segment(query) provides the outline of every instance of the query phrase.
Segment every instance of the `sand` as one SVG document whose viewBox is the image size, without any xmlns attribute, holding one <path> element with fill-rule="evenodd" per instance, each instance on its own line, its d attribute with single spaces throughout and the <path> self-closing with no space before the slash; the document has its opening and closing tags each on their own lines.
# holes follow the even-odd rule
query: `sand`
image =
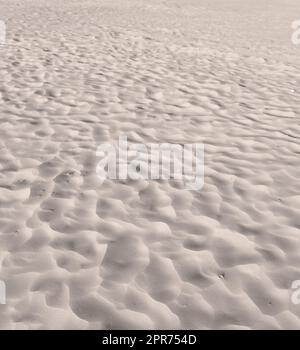
<svg viewBox="0 0 300 350">
<path fill-rule="evenodd" d="M 299 0 L 225 0 L 80 0 L 0 0 L 0 16 L 7 26 L 6 45 L 0 47 L 0 170 L 0 278 L 7 286 L 7 302 L 0 306 L 0 329 L 300 329 L 300 306 L 291 302 L 291 282 L 300 279 L 300 46 L 293 45 L 291 23 L 300 18 Z M 108 181 L 101 184 L 96 173 L 98 144 L 115 141 L 123 133 L 133 142 L 205 143 L 205 186 L 199 191 L 188 191 L 170 180 Z"/>
</svg>

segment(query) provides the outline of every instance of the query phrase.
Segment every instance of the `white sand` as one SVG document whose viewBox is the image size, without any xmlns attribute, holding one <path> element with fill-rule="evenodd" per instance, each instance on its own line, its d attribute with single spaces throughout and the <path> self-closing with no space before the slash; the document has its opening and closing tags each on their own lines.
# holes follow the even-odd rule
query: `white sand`
<svg viewBox="0 0 300 350">
<path fill-rule="evenodd" d="M 7 284 L 7 304 L 0 306 L 0 329 L 113 329 L 117 328 L 276 329 L 300 328 L 300 306 L 291 305 L 290 287 L 293 280 L 300 279 L 300 48 L 291 44 L 291 22 L 300 18 L 299 0 L 167 0 L 0 0 L 0 19 L 7 23 L 7 45 L 0 48 L 0 149 L 0 278 Z M 96 148 L 100 143 L 115 140 L 121 133 L 138 142 L 206 143 L 205 187 L 200 191 L 187 191 L 167 181 L 106 181 L 101 187 L 96 174 Z"/>
</svg>

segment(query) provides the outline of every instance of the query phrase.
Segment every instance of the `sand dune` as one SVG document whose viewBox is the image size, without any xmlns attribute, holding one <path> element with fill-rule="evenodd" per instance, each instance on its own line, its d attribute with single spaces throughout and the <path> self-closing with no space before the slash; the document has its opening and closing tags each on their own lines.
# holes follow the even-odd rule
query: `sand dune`
<svg viewBox="0 0 300 350">
<path fill-rule="evenodd" d="M 1 18 L 7 25 L 6 44 L 0 47 L 0 170 L 0 277 L 7 285 L 7 303 L 0 306 L 0 329 L 300 329 L 300 307 L 291 303 L 291 283 L 300 279 L 300 98 L 300 47 L 291 44 L 291 22 L 300 18 L 300 3 L 295 0 L 230 1 L 212 0 L 151 0 L 64 0 L 39 0 L 9 1 L 0 0 Z M 205 184 L 201 191 L 189 191 L 173 181 L 124 181 L 108 180 L 101 184 L 96 173 L 98 144 L 115 141 L 123 133 L 133 142 L 205 143 Z"/>
</svg>

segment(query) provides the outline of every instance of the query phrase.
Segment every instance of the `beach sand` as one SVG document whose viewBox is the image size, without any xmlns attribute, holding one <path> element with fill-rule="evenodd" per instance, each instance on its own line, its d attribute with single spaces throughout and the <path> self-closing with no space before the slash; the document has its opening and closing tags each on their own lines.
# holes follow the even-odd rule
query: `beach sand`
<svg viewBox="0 0 300 350">
<path fill-rule="evenodd" d="M 6 285 L 6 304 L 0 306 L 0 329 L 300 329 L 300 306 L 291 302 L 292 282 L 300 279 L 300 46 L 293 45 L 291 22 L 300 19 L 300 4 L 298 0 L 223 1 L 219 0 L 63 0 L 0 0 L 0 19 L 6 23 L 6 43 L 0 47 L 0 278 Z M 203 143 L 205 147 L 205 185 L 200 191 L 187 190 L 177 182 L 164 180 L 106 180 L 102 184 L 96 173 L 97 162 L 96 149 L 100 144 L 117 140 L 120 135 L 126 135 L 132 143 Z"/>
</svg>

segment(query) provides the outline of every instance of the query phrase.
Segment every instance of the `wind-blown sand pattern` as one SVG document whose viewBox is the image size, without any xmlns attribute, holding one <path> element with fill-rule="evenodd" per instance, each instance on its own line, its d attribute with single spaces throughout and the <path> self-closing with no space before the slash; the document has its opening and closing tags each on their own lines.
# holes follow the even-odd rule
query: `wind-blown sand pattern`
<svg viewBox="0 0 300 350">
<path fill-rule="evenodd" d="M 299 0 L 224 1 L 218 0 L 97 0 L 22 0 L 0 0 L 1 18 L 7 25 L 7 44 L 0 47 L 0 149 L 0 277 L 7 285 L 7 303 L 0 306 L 0 329 L 283 329 L 300 328 L 300 307 L 291 303 L 291 283 L 300 278 L 300 47 L 291 44 L 291 22 L 300 18 Z M 170 181 L 125 181 L 107 180 L 101 185 L 96 173 L 96 149 L 99 144 L 116 140 L 122 133 L 134 142 L 205 143 L 205 185 L 201 191 L 189 191 Z"/>
</svg>

